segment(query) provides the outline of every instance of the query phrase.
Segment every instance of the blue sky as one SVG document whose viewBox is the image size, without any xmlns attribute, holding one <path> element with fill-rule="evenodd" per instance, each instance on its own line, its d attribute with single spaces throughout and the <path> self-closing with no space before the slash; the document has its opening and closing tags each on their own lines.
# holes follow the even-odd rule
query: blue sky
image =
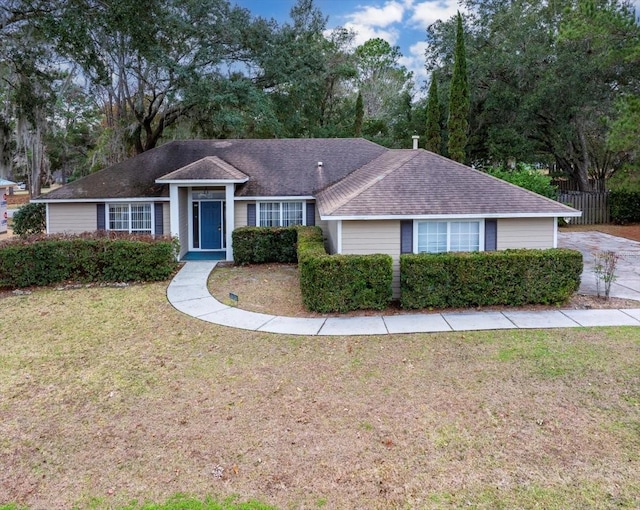
<svg viewBox="0 0 640 510">
<path fill-rule="evenodd" d="M 404 57 L 402 63 L 414 73 L 417 89 L 421 87 L 426 77 L 424 66 L 424 53 L 426 46 L 426 27 L 438 19 L 447 19 L 455 15 L 459 7 L 456 0 L 315 0 L 316 5 L 329 19 L 329 28 L 343 26 L 356 31 L 356 43 L 360 44 L 371 38 L 380 37 L 386 40 L 391 44 L 399 46 Z M 291 7 L 296 4 L 296 0 L 232 0 L 232 2 L 248 9 L 255 15 L 275 19 L 280 22 L 288 20 Z"/>
</svg>

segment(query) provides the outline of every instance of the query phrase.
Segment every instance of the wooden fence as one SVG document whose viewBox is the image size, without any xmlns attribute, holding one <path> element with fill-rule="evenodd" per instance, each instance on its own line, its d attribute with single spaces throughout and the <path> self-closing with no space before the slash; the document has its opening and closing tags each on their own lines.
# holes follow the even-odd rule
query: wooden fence
<svg viewBox="0 0 640 510">
<path fill-rule="evenodd" d="M 599 224 L 605 224 L 610 222 L 608 199 L 608 192 L 603 192 L 560 191 L 558 201 L 568 205 L 583 212 L 581 218 L 571 218 L 571 223 L 580 225 Z"/>
</svg>

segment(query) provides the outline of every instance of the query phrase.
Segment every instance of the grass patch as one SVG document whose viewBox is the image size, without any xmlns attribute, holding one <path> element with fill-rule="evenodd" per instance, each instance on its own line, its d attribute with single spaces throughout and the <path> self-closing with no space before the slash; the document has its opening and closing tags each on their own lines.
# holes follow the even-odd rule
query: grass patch
<svg viewBox="0 0 640 510">
<path fill-rule="evenodd" d="M 188 493 L 196 505 L 208 501 L 241 505 L 236 493 L 262 508 L 540 508 L 634 508 L 640 506 L 638 438 L 640 379 L 640 328 L 615 328 L 466 332 L 369 337 L 311 337 L 269 334 L 225 328 L 179 314 L 166 300 L 166 283 L 116 288 L 86 288 L 66 291 L 46 290 L 1 299 L 3 311 L 0 332 L 0 503 L 24 508 L 134 508 L 132 501 L 171 504 L 175 493 Z"/>
</svg>

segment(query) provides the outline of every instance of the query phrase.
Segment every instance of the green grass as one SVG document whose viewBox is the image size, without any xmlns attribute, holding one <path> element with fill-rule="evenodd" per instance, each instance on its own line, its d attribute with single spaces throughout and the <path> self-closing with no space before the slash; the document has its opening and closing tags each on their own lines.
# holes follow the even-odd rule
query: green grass
<svg viewBox="0 0 640 510">
<path fill-rule="evenodd" d="M 166 285 L 155 284 L 117 288 L 37 291 L 29 295 L 1 298 L 0 360 L 0 509 L 50 508 L 110 510 L 238 508 L 390 508 L 640 508 L 640 348 L 640 328 L 579 328 L 563 330 L 520 330 L 353 337 L 312 337 L 268 334 L 222 327 L 182 315 L 166 302 Z"/>
</svg>

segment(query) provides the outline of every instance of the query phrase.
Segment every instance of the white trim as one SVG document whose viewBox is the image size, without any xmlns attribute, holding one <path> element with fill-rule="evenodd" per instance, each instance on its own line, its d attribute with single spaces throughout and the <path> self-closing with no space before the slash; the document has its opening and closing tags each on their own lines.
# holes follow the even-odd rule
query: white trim
<svg viewBox="0 0 640 510">
<path fill-rule="evenodd" d="M 182 243 L 184 241 L 180 239 L 180 235 L 179 192 L 179 187 L 176 185 L 170 185 L 169 188 L 170 195 L 169 199 L 170 203 L 170 218 L 171 236 L 176 238 Z M 185 248 L 181 247 L 181 251 Z"/>
<path fill-rule="evenodd" d="M 479 223 L 479 230 L 478 251 L 481 252 L 485 251 L 485 222 L 481 219 L 475 219 L 471 220 L 468 218 L 452 218 L 445 220 L 422 220 L 422 222 L 429 222 L 436 223 L 438 222 L 447 223 L 447 245 L 449 245 L 451 233 L 450 228 L 450 223 L 475 222 Z M 419 221 L 413 221 L 413 253 L 415 254 L 419 253 L 418 240 L 418 225 Z"/>
<path fill-rule="evenodd" d="M 234 201 L 235 189 L 235 184 L 227 184 L 225 187 L 225 200 L 223 204 L 224 209 L 222 213 L 226 219 L 225 230 L 226 259 L 232 262 L 233 258 L 232 233 L 235 225 L 235 205 Z"/>
<path fill-rule="evenodd" d="M 337 230 L 336 228 L 337 234 L 337 244 L 336 248 L 337 254 L 342 254 L 342 220 L 338 220 L 337 223 Z"/>
<path fill-rule="evenodd" d="M 176 184 L 184 186 L 190 186 L 199 187 L 215 185 L 223 186 L 228 184 L 245 183 L 250 179 L 245 178 L 243 179 L 174 179 L 168 180 L 160 179 L 156 179 L 154 183 L 161 184 Z"/>
<path fill-rule="evenodd" d="M 319 214 L 322 221 L 339 220 L 356 220 L 360 221 L 365 220 L 402 220 L 406 219 L 417 220 L 445 220 L 468 219 L 478 220 L 483 219 L 498 219 L 521 218 L 547 218 L 570 217 L 579 217 L 583 214 L 580 210 L 575 212 L 555 213 L 489 213 L 467 214 L 457 215 L 459 214 L 440 214 L 386 215 L 337 216 L 325 215 Z"/>
<path fill-rule="evenodd" d="M 552 223 L 554 223 L 553 240 L 553 248 L 557 248 L 558 246 L 558 223 L 557 219 Z"/>
<path fill-rule="evenodd" d="M 49 205 L 47 202 L 45 205 L 46 229 L 46 234 L 50 234 L 50 218 Z"/>
<path fill-rule="evenodd" d="M 312 195 L 307 195 L 305 196 L 253 196 L 249 197 L 243 196 L 239 196 L 235 197 L 235 201 L 258 201 L 269 202 L 267 201 L 276 202 L 289 201 L 316 200 Z"/>
<path fill-rule="evenodd" d="M 61 203 L 119 203 L 142 202 L 171 202 L 171 197 L 138 197 L 132 198 L 124 197 L 122 198 L 102 198 L 80 199 L 34 199 L 30 202 L 37 203 L 48 203 L 52 204 Z"/>
</svg>

